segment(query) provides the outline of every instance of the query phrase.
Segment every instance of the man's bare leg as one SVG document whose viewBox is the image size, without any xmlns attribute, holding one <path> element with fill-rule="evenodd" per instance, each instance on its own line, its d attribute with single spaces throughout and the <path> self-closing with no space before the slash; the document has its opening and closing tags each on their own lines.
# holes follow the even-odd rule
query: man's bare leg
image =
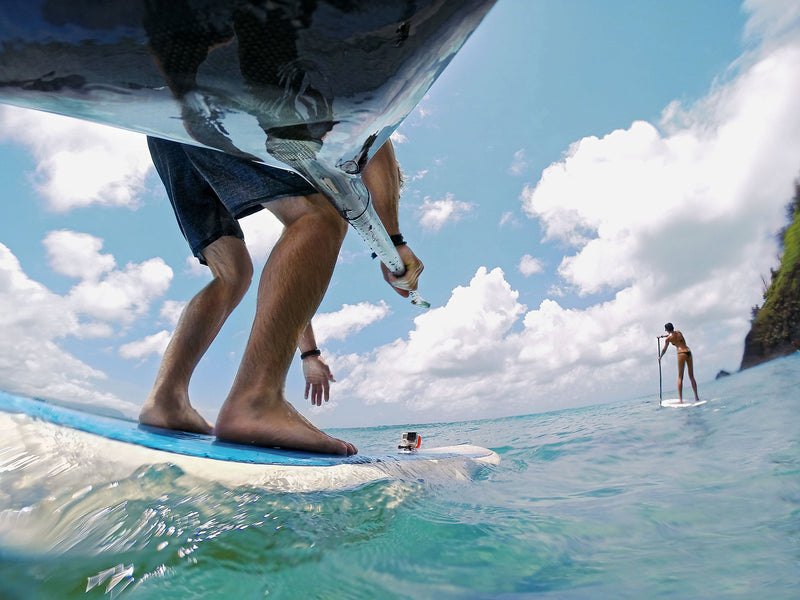
<svg viewBox="0 0 800 600">
<path fill-rule="evenodd" d="M 198 433 L 212 433 L 213 426 L 191 406 L 188 392 L 189 382 L 194 369 L 232 311 L 240 301 L 249 286 L 252 276 L 252 264 L 245 243 L 235 237 L 223 237 L 209 245 L 202 253 L 214 276 L 213 280 L 187 303 L 162 360 L 153 388 L 142 408 L 139 418 L 141 424 Z"/>
<path fill-rule="evenodd" d="M 301 335 L 322 299 L 329 283 L 347 226 L 324 196 L 317 194 L 307 197 L 283 198 L 266 205 L 285 225 L 284 231 L 266 263 L 259 283 L 256 316 L 240 367 L 228 397 L 221 409 L 214 432 L 220 439 L 263 446 L 272 446 L 335 454 L 353 454 L 358 452 L 353 445 L 329 436 L 311 424 L 285 399 L 284 390 L 286 376 Z"/>
</svg>

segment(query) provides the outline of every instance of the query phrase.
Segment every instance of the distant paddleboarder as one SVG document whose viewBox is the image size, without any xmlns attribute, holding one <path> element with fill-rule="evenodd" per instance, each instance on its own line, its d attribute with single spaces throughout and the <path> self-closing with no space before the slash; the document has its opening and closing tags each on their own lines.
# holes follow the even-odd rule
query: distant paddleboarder
<svg viewBox="0 0 800 600">
<path fill-rule="evenodd" d="M 682 333 L 674 328 L 673 323 L 665 323 L 666 335 L 659 337 L 666 338 L 664 346 L 658 358 L 659 362 L 667 350 L 669 344 L 671 343 L 675 346 L 677 351 L 678 371 L 678 386 L 679 402 L 682 403 L 682 390 L 684 367 L 688 367 L 688 373 L 694 393 L 695 401 L 699 401 L 697 390 L 697 386 L 693 372 L 693 360 L 691 351 L 688 347 Z"/>
</svg>

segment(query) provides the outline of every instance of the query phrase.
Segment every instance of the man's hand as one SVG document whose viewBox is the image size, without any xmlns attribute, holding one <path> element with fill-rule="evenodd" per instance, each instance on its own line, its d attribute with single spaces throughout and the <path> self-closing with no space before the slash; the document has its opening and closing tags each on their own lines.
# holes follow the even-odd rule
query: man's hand
<svg viewBox="0 0 800 600">
<path fill-rule="evenodd" d="M 327 363 L 319 356 L 310 356 L 302 360 L 303 374 L 306 380 L 305 393 L 304 398 L 308 399 L 310 394 L 312 405 L 321 406 L 323 401 L 328 402 L 329 398 L 330 387 L 329 383 L 336 381 Z"/>
<path fill-rule="evenodd" d="M 424 269 L 424 265 L 407 245 L 397 246 L 398 253 L 406 269 L 403 276 L 397 277 L 381 262 L 381 268 L 384 278 L 402 297 L 407 298 L 410 291 L 417 289 L 419 277 Z"/>
</svg>

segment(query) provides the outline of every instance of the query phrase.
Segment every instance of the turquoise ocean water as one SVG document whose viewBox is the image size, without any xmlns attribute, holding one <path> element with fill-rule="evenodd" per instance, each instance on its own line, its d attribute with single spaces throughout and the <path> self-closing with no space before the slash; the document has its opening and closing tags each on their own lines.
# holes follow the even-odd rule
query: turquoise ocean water
<svg viewBox="0 0 800 600">
<path fill-rule="evenodd" d="M 44 457 L 0 443 L 0 599 L 122 598 L 133 599 L 210 598 L 430 599 L 601 598 L 800 598 L 800 353 L 699 387 L 708 404 L 695 408 L 659 409 L 656 396 L 572 410 L 512 418 L 416 427 L 427 446 L 467 442 L 492 448 L 501 455 L 501 464 L 479 469 L 471 481 L 417 480 L 380 481 L 338 492 L 278 493 L 251 487 L 229 488 L 188 476 L 167 465 L 146 465 L 132 474 L 91 485 L 70 476 L 70 457 Z M 398 440 L 402 427 L 339 430 L 336 434 L 355 442 L 363 453 L 383 451 Z M 103 457 L 71 457 L 85 462 Z"/>
</svg>

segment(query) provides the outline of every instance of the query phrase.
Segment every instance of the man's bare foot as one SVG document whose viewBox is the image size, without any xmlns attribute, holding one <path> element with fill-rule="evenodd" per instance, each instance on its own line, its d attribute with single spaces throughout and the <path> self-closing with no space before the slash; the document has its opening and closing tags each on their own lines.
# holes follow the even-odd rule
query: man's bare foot
<svg viewBox="0 0 800 600">
<path fill-rule="evenodd" d="M 182 402 L 157 402 L 152 394 L 145 402 L 139 415 L 139 422 L 144 425 L 194 433 L 209 434 L 213 432 L 213 426 L 190 405 L 187 398 Z"/>
<path fill-rule="evenodd" d="M 281 399 L 271 404 L 264 402 L 235 402 L 227 401 L 221 410 L 215 428 L 215 433 L 220 440 L 266 447 L 276 447 L 329 454 L 352 455 L 357 454 L 357 449 L 353 444 L 331 437 L 317 428 L 306 419 L 286 400 Z"/>
</svg>

